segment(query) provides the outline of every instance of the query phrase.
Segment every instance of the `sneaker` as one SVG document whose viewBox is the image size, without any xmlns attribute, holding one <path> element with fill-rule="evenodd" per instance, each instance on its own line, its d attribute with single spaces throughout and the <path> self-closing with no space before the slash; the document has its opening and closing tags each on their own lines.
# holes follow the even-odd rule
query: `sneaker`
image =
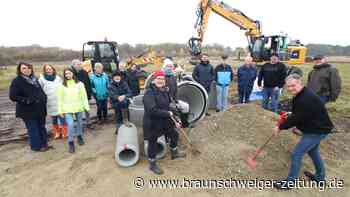
<svg viewBox="0 0 350 197">
<path fill-rule="evenodd" d="M 149 161 L 150 163 L 149 169 L 156 174 L 159 175 L 163 174 L 165 172 L 156 164 L 156 160 L 151 160 Z"/>
<path fill-rule="evenodd" d="M 218 109 L 216 109 L 217 114 L 219 112 L 221 111 Z"/>
<path fill-rule="evenodd" d="M 278 181 L 273 183 L 273 187 L 279 190 L 288 190 L 292 189 L 288 183 L 288 181 L 286 180 L 280 180 L 282 181 Z"/>
<path fill-rule="evenodd" d="M 314 181 L 318 183 L 322 181 L 325 181 L 323 180 L 318 180 L 315 175 L 308 171 L 304 171 L 304 175 L 310 179 L 312 181 Z"/>
<path fill-rule="evenodd" d="M 204 114 L 207 116 L 211 116 L 211 114 L 209 113 Z"/>
<path fill-rule="evenodd" d="M 81 135 L 79 136 L 77 136 L 79 146 L 80 145 L 81 146 L 85 144 L 85 143 Z"/>
</svg>

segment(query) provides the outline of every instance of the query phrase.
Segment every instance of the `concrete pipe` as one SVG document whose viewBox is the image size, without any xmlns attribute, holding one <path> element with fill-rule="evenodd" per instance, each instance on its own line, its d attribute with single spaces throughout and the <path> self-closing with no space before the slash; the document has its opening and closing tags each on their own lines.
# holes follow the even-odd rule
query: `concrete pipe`
<svg viewBox="0 0 350 197">
<path fill-rule="evenodd" d="M 204 117 L 208 107 L 209 107 L 208 95 L 205 89 L 198 83 L 190 80 L 190 77 L 189 80 L 182 81 L 178 83 L 178 99 L 188 104 L 189 110 L 188 123 L 192 124 L 200 120 Z M 133 103 L 129 106 L 130 116 L 130 121 L 138 126 L 142 125 L 144 110 L 142 99 L 143 95 L 140 95 L 133 98 Z M 151 76 L 145 81 L 148 86 L 150 84 Z"/>
<path fill-rule="evenodd" d="M 143 122 L 144 108 L 142 98 L 143 100 L 143 95 L 139 95 L 135 97 L 134 97 L 131 104 L 129 105 L 130 121 L 131 122 L 135 124 L 136 126 L 141 127 L 142 127 Z"/>
<path fill-rule="evenodd" d="M 165 136 L 164 135 L 160 136 L 157 140 L 157 150 L 156 159 L 160 159 L 164 158 L 167 151 L 167 146 L 165 138 Z M 148 158 L 148 142 L 146 139 L 144 142 L 144 148 L 145 154 Z"/>
<path fill-rule="evenodd" d="M 132 125 L 131 127 L 127 127 L 123 125 L 119 128 L 116 143 L 115 159 L 118 164 L 123 167 L 128 167 L 136 164 L 139 159 L 139 147 L 137 129 L 134 124 L 130 123 Z"/>
<path fill-rule="evenodd" d="M 208 95 L 205 89 L 198 83 L 191 81 L 183 81 L 178 84 L 178 99 L 187 103 L 188 103 L 189 107 L 189 113 L 188 122 L 190 123 L 194 123 L 200 120 L 204 117 L 208 107 Z"/>
</svg>

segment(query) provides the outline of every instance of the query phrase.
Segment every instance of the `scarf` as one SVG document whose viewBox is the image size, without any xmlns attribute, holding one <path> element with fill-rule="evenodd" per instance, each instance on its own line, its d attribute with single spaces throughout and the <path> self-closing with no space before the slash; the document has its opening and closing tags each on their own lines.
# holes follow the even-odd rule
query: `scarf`
<svg viewBox="0 0 350 197">
<path fill-rule="evenodd" d="M 170 68 L 164 68 L 163 71 L 164 71 L 166 76 L 175 76 L 174 71 Z"/>
<path fill-rule="evenodd" d="M 56 75 L 50 75 L 44 74 L 44 78 L 48 81 L 54 81 L 56 77 Z"/>
<path fill-rule="evenodd" d="M 33 85 L 38 88 L 40 87 L 39 82 L 38 84 L 38 80 L 34 75 L 28 76 L 30 77 L 23 75 L 20 76 L 23 77 L 26 81 L 28 83 Z"/>
</svg>

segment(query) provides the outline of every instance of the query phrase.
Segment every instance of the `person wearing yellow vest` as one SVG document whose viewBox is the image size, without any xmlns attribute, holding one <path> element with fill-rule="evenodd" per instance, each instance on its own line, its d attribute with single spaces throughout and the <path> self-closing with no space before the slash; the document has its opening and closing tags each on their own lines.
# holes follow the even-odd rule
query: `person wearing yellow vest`
<svg viewBox="0 0 350 197">
<path fill-rule="evenodd" d="M 63 73 L 64 77 L 63 84 L 59 87 L 57 92 L 58 100 L 58 111 L 61 117 L 64 117 L 68 128 L 68 137 L 69 153 L 75 153 L 74 138 L 74 132 L 75 134 L 74 125 L 74 121 L 73 116 L 75 116 L 77 121 L 76 132 L 77 137 L 79 145 L 84 145 L 84 141 L 82 135 L 83 135 L 82 128 L 82 112 L 90 110 L 88 101 L 87 96 L 83 82 L 78 81 L 72 70 L 70 68 L 66 68 Z"/>
</svg>

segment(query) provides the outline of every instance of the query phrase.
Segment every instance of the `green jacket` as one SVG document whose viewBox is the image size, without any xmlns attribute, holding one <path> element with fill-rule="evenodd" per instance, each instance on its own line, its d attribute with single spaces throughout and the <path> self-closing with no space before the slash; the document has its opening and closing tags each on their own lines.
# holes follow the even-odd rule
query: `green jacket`
<svg viewBox="0 0 350 197">
<path fill-rule="evenodd" d="M 335 101 L 338 97 L 341 91 L 341 79 L 338 70 L 333 66 L 329 64 L 322 64 L 320 65 L 315 65 L 312 71 L 309 73 L 307 87 L 309 88 L 315 93 L 320 96 L 329 96 L 330 101 Z"/>
<path fill-rule="evenodd" d="M 73 80 L 68 80 L 67 83 L 67 88 L 63 85 L 60 86 L 57 91 L 58 103 L 58 110 L 59 114 L 70 113 L 75 113 L 79 112 L 88 111 L 90 110 L 88 101 L 87 96 L 84 85 L 82 82 L 75 83 L 75 81 Z"/>
</svg>

